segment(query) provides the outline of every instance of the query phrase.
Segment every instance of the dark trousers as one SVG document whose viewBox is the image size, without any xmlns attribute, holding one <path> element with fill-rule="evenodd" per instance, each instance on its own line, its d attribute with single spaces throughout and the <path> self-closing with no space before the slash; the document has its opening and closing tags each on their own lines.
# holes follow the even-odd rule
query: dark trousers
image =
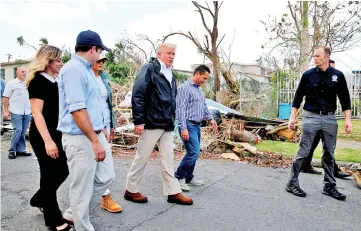
<svg viewBox="0 0 361 231">
<path fill-rule="evenodd" d="M 59 152 L 59 159 L 53 159 L 47 155 L 44 143 L 41 138 L 30 134 L 30 142 L 34 151 L 36 156 L 37 156 L 40 168 L 40 188 L 31 199 L 30 202 L 31 206 L 41 207 L 43 208 L 44 214 L 45 224 L 50 227 L 55 227 L 64 224 L 62 212 L 60 211 L 57 200 L 57 190 L 60 186 L 66 179 L 69 173 L 68 169 L 66 156 L 61 145 L 61 138 L 53 141 L 57 144 Z"/>
<path fill-rule="evenodd" d="M 187 183 L 191 182 L 194 176 L 193 174 L 196 163 L 197 160 L 200 154 L 200 147 L 201 129 L 201 125 L 199 124 L 194 123 L 190 121 L 187 121 L 187 128 L 189 136 L 189 140 L 187 141 L 182 140 L 186 150 L 186 153 L 179 165 L 176 172 L 175 173 L 175 177 L 178 179 L 185 179 Z M 179 128 L 179 132 L 181 133 L 181 131 Z"/>
<path fill-rule="evenodd" d="M 314 152 L 318 145 L 321 139 L 322 139 L 323 142 L 322 135 L 321 131 L 319 131 L 316 135 L 311 147 L 310 152 L 306 159 L 304 161 L 302 166 L 302 170 L 306 171 L 308 170 L 312 167 L 311 164 Z M 334 175 L 337 175 L 340 170 L 334 160 Z"/>
<path fill-rule="evenodd" d="M 323 140 L 323 150 L 322 163 L 324 170 L 324 187 L 334 187 L 336 183 L 333 172 L 334 170 L 334 152 L 336 144 L 338 126 L 336 118 L 334 115 L 322 115 L 306 111 L 304 113 L 301 139 L 300 143 L 300 147 L 294 159 L 293 163 L 291 167 L 291 173 L 287 184 L 291 186 L 299 186 L 299 182 L 298 177 L 302 167 L 303 163 L 309 155 L 313 143 L 317 134 L 321 131 L 321 136 Z"/>
</svg>

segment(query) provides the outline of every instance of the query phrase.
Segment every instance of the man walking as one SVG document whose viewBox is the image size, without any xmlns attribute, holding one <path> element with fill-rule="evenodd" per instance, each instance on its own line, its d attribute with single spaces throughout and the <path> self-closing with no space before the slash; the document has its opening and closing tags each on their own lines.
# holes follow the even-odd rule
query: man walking
<svg viewBox="0 0 361 231">
<path fill-rule="evenodd" d="M 137 149 L 136 155 L 127 176 L 126 190 L 123 198 L 138 203 L 144 203 L 148 202 L 147 197 L 139 193 L 138 186 L 145 169 L 148 160 L 156 143 L 159 148 L 161 161 L 161 168 L 163 188 L 163 193 L 168 196 L 168 203 L 176 203 L 184 205 L 190 205 L 194 203 L 191 198 L 183 196 L 178 180 L 174 176 L 174 156 L 173 147 L 174 127 L 176 103 L 176 96 L 177 92 L 175 79 L 172 72 L 172 66 L 175 54 L 176 46 L 172 44 L 164 43 L 159 46 L 157 53 L 157 58 L 153 58 L 140 69 L 132 93 L 132 106 L 135 130 L 140 136 Z"/>
<path fill-rule="evenodd" d="M 345 200 L 346 196 L 338 191 L 336 187 L 336 182 L 333 175 L 334 165 L 334 153 L 337 137 L 338 126 L 335 114 L 337 103 L 336 97 L 338 97 L 345 115 L 345 127 L 346 133 L 350 133 L 352 129 L 351 116 L 351 105 L 349 92 L 347 86 L 346 80 L 342 72 L 328 66 L 331 52 L 328 47 L 322 46 L 316 48 L 314 52 L 314 60 L 316 67 L 309 70 L 303 74 L 294 99 L 290 120 L 288 125 L 289 129 L 293 129 L 296 121 L 295 117 L 302 101 L 303 97 L 306 96 L 304 108 L 302 133 L 301 137 L 300 146 L 291 168 L 291 173 L 286 187 L 286 191 L 301 197 L 305 197 L 306 193 L 300 188 L 298 177 L 303 163 L 309 154 L 313 142 L 317 133 L 321 131 L 323 143 L 323 151 L 322 162 L 324 170 L 324 184 L 323 193 L 339 200 Z"/>
<path fill-rule="evenodd" d="M 316 135 L 311 147 L 310 152 L 308 156 L 304 161 L 301 170 L 301 172 L 320 175 L 323 173 L 322 172 L 315 170 L 311 164 L 314 152 L 318 145 L 321 139 L 321 131 L 319 131 Z M 352 175 L 349 174 L 341 171 L 335 161 L 334 162 L 334 176 L 337 178 L 341 178 L 341 179 Z M 329 61 L 329 65 L 331 68 L 335 68 L 335 61 L 330 59 Z"/>
<path fill-rule="evenodd" d="M 91 66 L 97 61 L 102 50 L 110 50 L 104 46 L 99 35 L 91 30 L 80 32 L 77 38 L 75 49 L 76 54 L 72 56 L 71 60 L 66 63 L 59 74 L 59 119 L 58 130 L 63 133 L 62 142 L 68 161 L 70 186 L 69 190 L 70 208 L 64 212 L 64 218 L 68 220 L 73 220 L 77 231 L 94 231 L 94 227 L 90 222 L 89 215 L 89 211 L 96 206 L 99 206 L 99 198 L 114 179 L 115 175 L 111 150 L 104 133 L 106 133 L 99 90 L 96 80 L 92 71 Z"/>
<path fill-rule="evenodd" d="M 14 159 L 18 156 L 31 156 L 32 154 L 26 152 L 26 144 L 25 135 L 30 123 L 31 115 L 31 109 L 28 91 L 27 92 L 25 80 L 27 72 L 23 67 L 17 67 L 16 74 L 17 78 L 9 81 L 6 85 L 4 90 L 3 97 L 4 115 L 4 119 L 11 119 L 13 130 L 9 152 L 8 157 L 10 159 Z"/>
<path fill-rule="evenodd" d="M 179 87 L 176 102 L 177 107 L 176 112 L 177 119 L 179 122 L 179 131 L 186 150 L 186 153 L 179 165 L 177 171 L 175 172 L 175 176 L 179 181 L 182 191 L 189 191 L 190 189 L 188 185 L 199 186 L 204 184 L 203 181 L 194 179 L 194 175 L 193 174 L 196 162 L 200 154 L 201 124 L 203 119 L 210 121 L 215 133 L 217 129 L 217 124 L 210 113 L 205 102 L 205 97 L 200 87 L 207 81 L 211 70 L 205 65 L 199 65 L 194 71 L 193 76 Z"/>
</svg>

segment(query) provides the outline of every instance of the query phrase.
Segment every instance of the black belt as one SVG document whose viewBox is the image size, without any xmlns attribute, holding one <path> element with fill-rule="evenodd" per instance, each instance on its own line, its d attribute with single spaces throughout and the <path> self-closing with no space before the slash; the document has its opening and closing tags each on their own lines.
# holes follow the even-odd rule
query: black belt
<svg viewBox="0 0 361 231">
<path fill-rule="evenodd" d="M 190 122 L 194 124 L 199 125 L 201 124 L 201 122 L 197 122 L 192 120 L 187 120 Z"/>
<path fill-rule="evenodd" d="M 334 112 L 324 111 L 311 111 L 314 113 L 321 115 L 334 115 L 335 113 Z"/>
</svg>

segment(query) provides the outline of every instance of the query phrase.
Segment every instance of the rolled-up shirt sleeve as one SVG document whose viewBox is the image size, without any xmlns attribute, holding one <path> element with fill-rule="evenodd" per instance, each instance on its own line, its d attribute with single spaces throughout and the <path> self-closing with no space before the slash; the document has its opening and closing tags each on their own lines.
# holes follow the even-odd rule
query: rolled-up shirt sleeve
<svg viewBox="0 0 361 231">
<path fill-rule="evenodd" d="M 346 80 L 344 75 L 342 74 L 343 75 L 339 76 L 338 97 L 339 98 L 342 109 L 342 111 L 351 110 L 351 101 L 349 92 Z"/>
<path fill-rule="evenodd" d="M 68 69 L 63 75 L 63 83 L 65 96 L 65 100 L 68 106 L 69 112 L 71 113 L 82 109 L 86 109 L 85 98 L 86 87 L 83 74 L 78 70 L 74 68 L 70 69 Z"/>
<path fill-rule="evenodd" d="M 306 93 L 306 78 L 304 74 L 303 74 L 301 78 L 300 82 L 296 91 L 292 105 L 292 107 L 299 109 L 304 97 Z"/>
<path fill-rule="evenodd" d="M 178 90 L 176 98 L 176 117 L 178 121 L 180 130 L 184 130 L 187 129 L 186 120 L 187 100 L 188 102 L 189 97 L 189 93 L 187 89 L 184 87 L 180 87 Z"/>
</svg>

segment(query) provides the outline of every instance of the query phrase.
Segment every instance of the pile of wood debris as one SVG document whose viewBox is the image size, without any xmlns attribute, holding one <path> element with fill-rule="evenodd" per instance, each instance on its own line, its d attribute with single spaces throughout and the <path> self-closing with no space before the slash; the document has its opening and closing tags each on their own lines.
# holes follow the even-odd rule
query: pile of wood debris
<svg viewBox="0 0 361 231">
<path fill-rule="evenodd" d="M 208 156 L 214 158 L 224 158 L 247 162 L 264 167 L 285 168 L 292 164 L 292 158 L 284 157 L 280 154 L 269 152 L 259 152 L 255 146 L 253 146 L 265 139 L 288 141 L 293 142 L 297 142 L 299 138 L 299 131 L 295 131 L 287 129 L 287 124 L 283 121 L 271 120 L 255 117 L 245 116 L 235 111 L 229 111 L 222 116 L 222 120 L 219 125 L 218 133 L 214 133 L 208 124 L 202 128 L 201 151 L 202 151 L 201 158 L 207 158 Z M 126 155 L 134 155 L 139 136 L 134 133 L 134 125 L 131 120 L 130 98 L 132 89 L 128 86 L 120 86 L 113 83 L 112 85 L 115 105 L 119 105 L 115 109 L 117 120 L 116 139 L 113 141 L 114 153 L 121 156 Z M 176 132 L 174 141 L 175 147 L 176 158 L 181 157 L 185 150 L 178 132 Z M 299 127 L 302 124 L 295 124 Z M 155 153 L 157 152 L 157 148 L 155 148 Z"/>
</svg>

